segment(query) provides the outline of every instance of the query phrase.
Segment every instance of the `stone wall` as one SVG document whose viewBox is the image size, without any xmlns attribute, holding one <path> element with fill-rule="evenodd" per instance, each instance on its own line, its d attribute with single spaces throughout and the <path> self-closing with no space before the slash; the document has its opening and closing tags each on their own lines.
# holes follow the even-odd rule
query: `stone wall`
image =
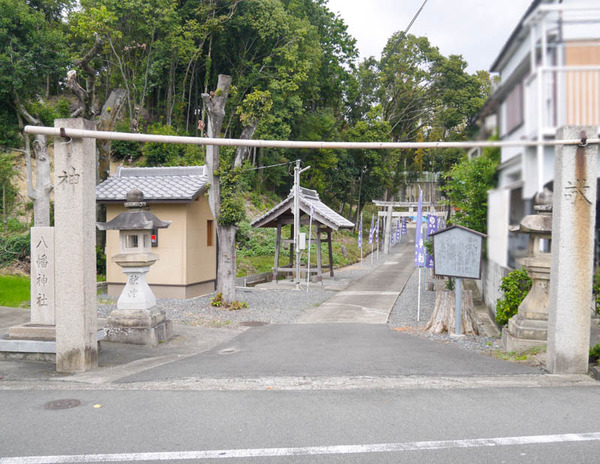
<svg viewBox="0 0 600 464">
<path fill-rule="evenodd" d="M 484 302 L 493 316 L 496 312 L 496 300 L 502 297 L 503 293 L 499 288 L 503 277 L 507 275 L 512 270 L 489 260 L 484 260 L 482 267 L 482 279 L 476 282 L 477 286 Z"/>
</svg>

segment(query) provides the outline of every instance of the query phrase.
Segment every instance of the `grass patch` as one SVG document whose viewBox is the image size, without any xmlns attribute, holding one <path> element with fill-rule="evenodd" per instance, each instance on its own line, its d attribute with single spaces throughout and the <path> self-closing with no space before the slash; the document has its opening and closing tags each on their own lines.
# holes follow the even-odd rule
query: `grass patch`
<svg viewBox="0 0 600 464">
<path fill-rule="evenodd" d="M 539 354 L 546 351 L 544 346 L 530 348 L 526 351 L 518 352 L 512 351 L 508 352 L 500 351 L 500 350 L 493 353 L 493 356 L 499 359 L 510 361 L 525 361 L 531 357 Z"/>
<path fill-rule="evenodd" d="M 8 275 L 0 275 L 0 306 L 15 307 L 28 307 L 30 298 L 30 279 L 24 276 Z"/>
</svg>

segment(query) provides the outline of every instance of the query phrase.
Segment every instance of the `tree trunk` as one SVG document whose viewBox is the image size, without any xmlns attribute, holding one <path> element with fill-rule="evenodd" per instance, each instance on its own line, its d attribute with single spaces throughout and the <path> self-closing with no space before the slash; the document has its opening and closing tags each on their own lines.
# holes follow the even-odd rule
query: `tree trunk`
<svg viewBox="0 0 600 464">
<path fill-rule="evenodd" d="M 27 192 L 29 197 L 33 202 L 34 222 L 34 226 L 39 227 L 45 227 L 50 226 L 50 195 L 53 189 L 51 181 L 51 171 L 50 162 L 48 154 L 47 137 L 44 135 L 36 135 L 33 144 L 34 157 L 36 161 L 36 181 L 34 186 L 33 181 L 33 172 L 30 140 L 28 134 L 23 134 L 25 141 L 26 177 Z M 17 109 L 17 115 L 20 129 L 23 129 L 23 119 L 33 125 L 42 126 L 41 121 L 31 115 L 21 103 L 18 95 L 14 94 L 14 102 Z"/>
<path fill-rule="evenodd" d="M 217 224 L 218 255 L 217 260 L 218 273 L 217 280 L 217 285 L 216 292 L 222 294 L 222 299 L 227 303 L 233 303 L 236 299 L 236 253 L 235 244 L 237 227 L 233 226 L 222 226 Z"/>
<path fill-rule="evenodd" d="M 126 96 L 126 89 L 116 89 L 111 91 L 110 95 L 104 104 L 99 118 L 96 124 L 98 130 L 107 131 L 112 131 L 124 105 Z M 99 183 L 105 180 L 109 177 L 110 167 L 110 150 L 111 144 L 110 140 L 97 140 L 97 177 L 96 182 Z M 106 242 L 106 231 L 96 229 L 96 244 L 100 249 L 104 250 Z M 106 204 L 97 204 L 96 209 L 96 220 L 101 223 L 106 221 Z"/>
<path fill-rule="evenodd" d="M 102 111 L 96 125 L 97 130 L 106 131 L 112 131 L 124 105 L 127 93 L 125 89 L 115 89 L 110 94 L 103 106 Z M 97 144 L 98 150 L 98 160 L 97 183 L 107 179 L 109 175 L 110 165 L 110 140 L 98 140 Z"/>
<path fill-rule="evenodd" d="M 236 226 L 222 226 L 218 224 L 221 206 L 220 199 L 220 177 L 218 173 L 220 167 L 219 146 L 208 145 L 206 149 L 206 166 L 208 182 L 210 186 L 209 197 L 209 204 L 213 215 L 217 221 L 218 254 L 217 259 L 217 293 L 221 293 L 223 300 L 227 303 L 235 302 L 235 280 L 236 276 L 235 269 L 235 235 L 237 230 Z M 203 93 L 202 97 L 208 117 L 207 134 L 209 138 L 219 138 L 225 115 L 225 106 L 232 78 L 225 75 L 219 75 L 218 80 L 217 90 L 211 94 Z"/>
<path fill-rule="evenodd" d="M 436 299 L 433 313 L 430 320 L 425 327 L 425 330 L 432 333 L 441 333 L 446 332 L 451 333 L 455 333 L 455 291 L 439 290 L 436 293 Z M 462 330 L 463 334 L 478 334 L 478 329 L 477 322 L 473 307 L 472 291 L 463 289 L 462 294 L 462 304 L 461 308 Z"/>
<path fill-rule="evenodd" d="M 234 162 L 234 167 L 241 167 L 243 163 L 248 157 L 250 153 L 250 147 L 244 146 L 238 146 L 236 149 L 236 154 Z M 248 140 L 252 139 L 254 133 L 256 129 L 259 122 L 258 120 L 253 120 L 251 123 L 245 126 L 239 139 Z"/>
<path fill-rule="evenodd" d="M 39 227 L 50 226 L 50 195 L 53 189 L 51 181 L 51 170 L 46 136 L 42 135 L 36 135 L 33 145 L 33 149 L 35 154 L 36 166 L 36 176 L 35 195 L 32 199 L 34 206 L 34 226 Z"/>
</svg>

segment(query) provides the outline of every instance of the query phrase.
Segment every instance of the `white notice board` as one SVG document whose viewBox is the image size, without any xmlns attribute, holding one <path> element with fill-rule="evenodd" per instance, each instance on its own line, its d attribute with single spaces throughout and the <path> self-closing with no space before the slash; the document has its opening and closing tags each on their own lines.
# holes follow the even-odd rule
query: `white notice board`
<svg viewBox="0 0 600 464">
<path fill-rule="evenodd" d="M 453 226 L 432 234 L 434 251 L 434 274 L 438 276 L 443 276 L 460 278 L 481 279 L 481 266 L 484 234 L 459 226 Z"/>
</svg>

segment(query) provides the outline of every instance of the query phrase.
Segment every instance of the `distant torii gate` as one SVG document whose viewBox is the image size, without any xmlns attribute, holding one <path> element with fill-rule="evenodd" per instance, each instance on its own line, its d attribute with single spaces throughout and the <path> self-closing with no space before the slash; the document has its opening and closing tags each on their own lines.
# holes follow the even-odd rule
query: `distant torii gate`
<svg viewBox="0 0 600 464">
<path fill-rule="evenodd" d="M 387 201 L 373 200 L 373 203 L 378 207 L 383 209 L 378 212 L 378 216 L 384 218 L 384 242 L 383 253 L 388 254 L 390 250 L 390 241 L 392 222 L 392 218 L 409 217 L 415 214 L 412 210 L 419 207 L 417 202 L 399 202 Z M 425 202 L 421 204 L 424 207 L 433 207 L 436 205 L 431 202 Z M 393 208 L 406 208 L 410 211 L 393 212 Z M 436 215 L 441 216 L 446 214 L 443 212 L 437 212 Z"/>
</svg>

